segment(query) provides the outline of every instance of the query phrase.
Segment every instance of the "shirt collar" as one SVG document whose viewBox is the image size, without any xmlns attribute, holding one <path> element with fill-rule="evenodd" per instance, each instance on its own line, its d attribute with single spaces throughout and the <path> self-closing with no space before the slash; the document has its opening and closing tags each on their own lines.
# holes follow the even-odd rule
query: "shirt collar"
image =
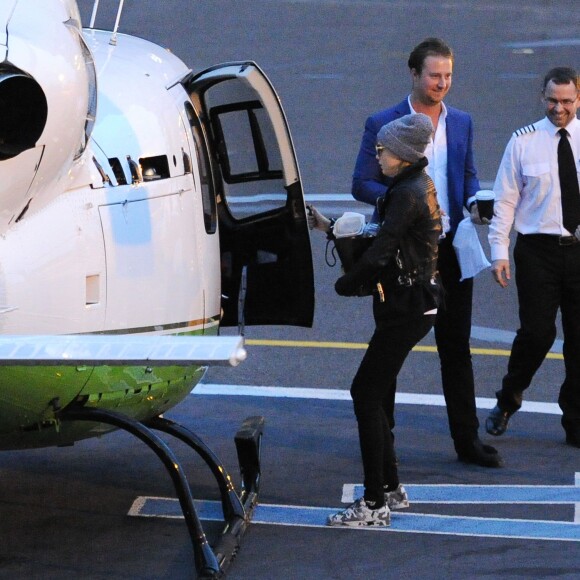
<svg viewBox="0 0 580 580">
<path fill-rule="evenodd" d="M 570 136 L 576 132 L 576 131 L 580 130 L 580 120 L 576 117 L 574 117 L 567 126 L 562 128 L 566 129 Z M 546 129 L 551 136 L 554 137 L 558 134 L 559 130 L 563 127 L 558 127 L 553 124 L 547 117 L 545 117 L 546 125 Z"/>
<path fill-rule="evenodd" d="M 447 115 L 447 109 L 444 103 L 445 102 L 441 102 L 442 107 L 440 115 L 440 119 L 444 121 L 446 119 Z M 411 99 L 411 95 L 408 95 L 407 99 L 410 110 L 412 114 L 416 114 L 417 113 L 414 109 L 412 105 Z"/>
</svg>

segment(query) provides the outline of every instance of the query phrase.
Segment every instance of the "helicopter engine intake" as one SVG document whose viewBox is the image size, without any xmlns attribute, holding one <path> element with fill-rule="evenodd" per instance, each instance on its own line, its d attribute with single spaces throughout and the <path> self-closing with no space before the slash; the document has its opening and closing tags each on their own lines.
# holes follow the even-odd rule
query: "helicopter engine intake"
<svg viewBox="0 0 580 580">
<path fill-rule="evenodd" d="M 0 160 L 5 160 L 16 156 L 28 149 L 34 148 L 46 125 L 48 110 L 46 97 L 40 85 L 30 76 L 20 72 L 0 71 Z"/>
</svg>

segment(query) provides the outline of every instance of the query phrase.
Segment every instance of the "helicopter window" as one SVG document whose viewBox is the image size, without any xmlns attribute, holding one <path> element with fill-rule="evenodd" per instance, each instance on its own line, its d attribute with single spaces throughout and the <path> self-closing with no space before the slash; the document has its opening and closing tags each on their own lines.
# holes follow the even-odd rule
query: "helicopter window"
<svg viewBox="0 0 580 580">
<path fill-rule="evenodd" d="M 83 139 L 75 156 L 75 159 L 78 159 L 84 151 L 88 143 L 95 123 L 97 103 L 97 91 L 96 70 L 92 55 L 75 23 L 71 21 L 67 23 L 69 29 L 79 43 L 83 56 L 85 69 L 87 74 L 88 84 L 88 99 Z"/>
<path fill-rule="evenodd" d="M 211 111 L 211 124 L 217 144 L 218 156 L 223 178 L 225 198 L 231 215 L 237 219 L 243 219 L 262 212 L 279 209 L 286 204 L 287 194 L 284 186 L 282 162 L 278 141 L 270 118 L 260 101 L 253 100 L 213 107 Z"/>
<path fill-rule="evenodd" d="M 121 164 L 119 158 L 109 158 L 108 160 L 118 185 L 127 185 L 127 180 Z"/>
<path fill-rule="evenodd" d="M 140 158 L 139 161 L 143 177 L 143 181 L 151 181 L 168 178 L 170 177 L 170 173 L 168 160 L 166 155 L 164 155 L 145 158 Z"/>
<path fill-rule="evenodd" d="M 200 177 L 201 185 L 201 195 L 204 214 L 204 223 L 207 234 L 214 234 L 217 230 L 217 213 L 214 188 L 211 173 L 211 169 L 207 144 L 200 121 L 191 103 L 185 102 L 184 106 L 189 122 L 195 144 L 195 150 Z"/>
<path fill-rule="evenodd" d="M 222 167 L 224 180 L 229 184 L 253 181 L 278 179 L 282 177 L 282 164 L 274 132 L 267 114 L 258 100 L 215 107 L 211 111 L 212 125 L 219 144 L 220 163 Z"/>
</svg>

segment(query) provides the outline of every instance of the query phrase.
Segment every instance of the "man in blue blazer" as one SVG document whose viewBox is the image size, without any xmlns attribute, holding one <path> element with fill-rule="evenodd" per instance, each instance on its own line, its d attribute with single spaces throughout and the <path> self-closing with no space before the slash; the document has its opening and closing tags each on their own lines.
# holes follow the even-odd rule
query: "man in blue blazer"
<svg viewBox="0 0 580 580">
<path fill-rule="evenodd" d="M 471 118 L 467 113 L 444 105 L 443 100 L 451 87 L 453 63 L 453 50 L 443 41 L 436 38 L 427 38 L 412 50 L 408 63 L 412 80 L 411 94 L 398 105 L 375 114 L 367 119 L 364 133 L 353 176 L 352 193 L 357 200 L 376 205 L 377 199 L 385 195 L 388 183 L 383 176 L 376 158 L 376 136 L 381 127 L 392 120 L 411 113 L 425 113 L 431 118 L 435 131 L 431 143 L 426 152 L 429 163 L 427 171 L 435 183 L 442 212 L 445 237 L 440 241 L 438 267 L 445 292 L 445 307 L 438 310 L 434 330 L 441 366 L 442 383 L 451 433 L 459 460 L 488 467 L 500 467 L 502 460 L 496 449 L 481 442 L 478 436 L 479 423 L 476 412 L 474 379 L 469 342 L 471 329 L 473 278 L 460 281 L 461 273 L 452 243 L 458 224 L 464 218 L 463 209 L 470 210 L 473 221 L 480 224 L 474 195 L 480 189 L 472 153 L 473 126 Z M 394 426 L 394 399 L 386 411 Z"/>
</svg>

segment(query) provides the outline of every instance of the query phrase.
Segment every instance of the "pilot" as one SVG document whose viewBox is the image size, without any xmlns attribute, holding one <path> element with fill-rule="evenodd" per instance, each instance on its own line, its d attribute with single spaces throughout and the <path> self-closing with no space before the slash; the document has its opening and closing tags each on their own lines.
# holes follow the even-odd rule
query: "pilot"
<svg viewBox="0 0 580 580">
<path fill-rule="evenodd" d="M 518 232 L 513 254 L 516 271 L 515 279 L 519 303 L 520 326 L 513 343 L 506 373 L 497 394 L 497 404 L 486 421 L 486 429 L 491 435 L 500 436 L 507 430 L 509 419 L 522 405 L 523 395 L 551 347 L 556 336 L 556 316 L 560 310 L 565 342 L 563 351 L 565 378 L 561 386 L 558 401 L 562 411 L 561 421 L 567 444 L 580 448 L 580 198 L 577 161 L 580 156 L 580 122 L 576 116 L 580 105 L 580 75 L 573 68 L 557 67 L 550 70 L 544 78 L 542 94 L 546 115 L 542 120 L 515 131 L 507 146 L 495 181 L 496 209 L 489 235 L 492 259 L 492 273 L 496 282 L 505 289 L 510 279 L 509 236 L 512 226 Z"/>
</svg>

